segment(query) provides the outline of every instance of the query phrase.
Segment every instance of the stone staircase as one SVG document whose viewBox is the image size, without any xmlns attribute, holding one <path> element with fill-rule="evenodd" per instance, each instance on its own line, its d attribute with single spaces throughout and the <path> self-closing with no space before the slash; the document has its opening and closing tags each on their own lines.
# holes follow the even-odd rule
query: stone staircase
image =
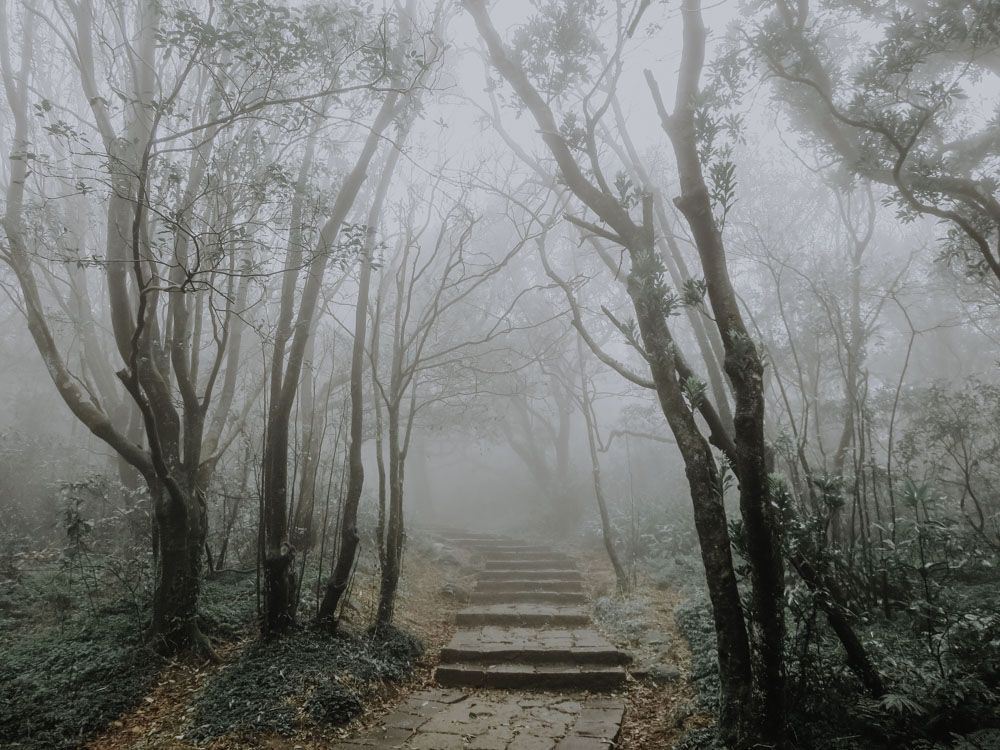
<svg viewBox="0 0 1000 750">
<path fill-rule="evenodd" d="M 469 605 L 455 616 L 458 629 L 449 645 L 443 649 L 435 680 L 442 686 L 474 688 L 607 691 L 623 686 L 627 676 L 623 667 L 629 658 L 590 627 L 590 612 L 581 575 L 572 559 L 547 547 L 494 535 L 451 532 L 437 534 L 442 543 L 471 551 L 484 562 Z"/>
</svg>

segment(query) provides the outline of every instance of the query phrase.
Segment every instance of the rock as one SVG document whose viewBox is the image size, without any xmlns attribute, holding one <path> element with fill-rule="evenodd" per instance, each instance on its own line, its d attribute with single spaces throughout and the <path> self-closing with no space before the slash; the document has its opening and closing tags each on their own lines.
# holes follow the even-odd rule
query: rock
<svg viewBox="0 0 1000 750">
<path fill-rule="evenodd" d="M 466 603 L 470 601 L 471 595 L 469 591 L 453 583 L 447 583 L 439 592 L 444 596 L 459 602 Z"/>
<path fill-rule="evenodd" d="M 452 566 L 460 566 L 460 561 L 442 543 L 433 543 L 431 550 L 431 555 L 434 561 L 441 565 Z"/>
<path fill-rule="evenodd" d="M 666 647 L 669 642 L 669 637 L 659 631 L 651 631 L 642 635 L 639 640 L 640 643 L 650 645 L 662 646 Z"/>
<path fill-rule="evenodd" d="M 681 674 L 678 668 L 672 664 L 653 664 L 647 667 L 645 671 L 649 679 L 660 685 L 672 684 L 681 678 Z"/>
<path fill-rule="evenodd" d="M 680 728 L 689 717 L 693 715 L 693 710 L 691 704 L 688 702 L 678 702 L 671 710 L 670 715 L 675 727 Z"/>
</svg>

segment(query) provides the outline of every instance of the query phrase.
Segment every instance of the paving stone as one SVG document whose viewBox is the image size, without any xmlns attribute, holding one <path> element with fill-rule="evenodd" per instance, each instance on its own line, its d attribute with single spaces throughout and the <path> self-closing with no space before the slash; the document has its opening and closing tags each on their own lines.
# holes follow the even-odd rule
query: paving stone
<svg viewBox="0 0 1000 750">
<path fill-rule="evenodd" d="M 570 732 L 575 735 L 604 739 L 615 739 L 619 733 L 624 711 L 624 704 L 620 702 L 608 702 L 599 706 L 593 705 L 598 701 L 588 701 L 583 707 Z"/>
<path fill-rule="evenodd" d="M 559 734 L 565 733 L 565 728 L 571 719 L 564 713 L 555 709 L 544 706 L 530 708 L 528 712 L 532 717 L 551 726 L 560 726 L 564 729 Z"/>
<path fill-rule="evenodd" d="M 555 746 L 556 741 L 552 738 L 527 735 L 517 735 L 510 746 L 512 749 L 521 750 L 552 750 Z"/>
<path fill-rule="evenodd" d="M 523 699 L 518 701 L 518 705 L 523 709 L 527 709 L 546 706 L 549 702 L 544 700 L 534 699 Z"/>
<path fill-rule="evenodd" d="M 429 719 L 427 716 L 422 716 L 415 714 L 400 712 L 395 712 L 385 718 L 382 723 L 387 727 L 398 728 L 408 730 L 415 730 Z"/>
<path fill-rule="evenodd" d="M 570 699 L 561 700 L 551 705 L 552 709 L 559 711 L 562 713 L 576 715 L 581 711 L 582 706 L 578 701 Z"/>
<path fill-rule="evenodd" d="M 461 735 L 437 733 L 430 732 L 426 733 L 422 732 L 415 736 L 407 745 L 407 750 L 465 750 L 467 747 L 466 741 Z"/>
<path fill-rule="evenodd" d="M 488 732 L 470 740 L 467 746 L 470 750 L 507 750 L 514 733 L 511 730 L 504 727 L 493 729 Z"/>
<path fill-rule="evenodd" d="M 403 747 L 409 738 L 415 733 L 411 730 L 398 727 L 379 727 L 366 731 L 352 742 L 363 747 L 392 748 L 398 748 Z"/>
<path fill-rule="evenodd" d="M 530 717 L 525 717 L 514 722 L 514 726 L 519 734 L 519 736 L 528 736 L 544 738 L 549 738 L 557 740 L 566 734 L 566 725 L 561 723 L 556 725 L 546 723 Z"/>
<path fill-rule="evenodd" d="M 613 747 L 613 742 L 609 740 L 572 735 L 568 735 L 559 741 L 556 745 L 554 750 L 608 750 Z"/>
<path fill-rule="evenodd" d="M 620 709 L 623 713 L 624 709 L 624 704 L 620 699 L 612 698 L 594 697 L 596 698 L 589 698 L 582 707 L 596 709 Z"/>
<path fill-rule="evenodd" d="M 468 698 L 467 694 L 461 691 L 445 689 L 427 689 L 410 694 L 412 699 L 437 702 L 445 704 L 453 704 Z"/>
</svg>

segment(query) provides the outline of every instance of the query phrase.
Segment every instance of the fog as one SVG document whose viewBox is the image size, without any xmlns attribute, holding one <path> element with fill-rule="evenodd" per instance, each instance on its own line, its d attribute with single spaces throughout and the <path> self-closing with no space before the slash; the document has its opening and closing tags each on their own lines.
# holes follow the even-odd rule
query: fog
<svg viewBox="0 0 1000 750">
<path fill-rule="evenodd" d="M 578 379 L 584 369 L 609 501 L 622 507 L 628 485 L 645 498 L 685 506 L 679 457 L 669 434 L 652 392 L 629 383 L 593 353 L 643 374 L 627 286 L 630 261 L 622 247 L 561 218 L 564 213 L 599 227 L 559 176 L 531 115 L 492 66 L 471 14 L 450 6 L 388 6 L 357 14 L 346 4 L 290 42 L 312 10 L 305 5 L 269 12 L 272 25 L 251 29 L 238 6 L 73 6 L 68 10 L 7 3 L 4 44 L 3 178 L 6 192 L 1 428 L 5 444 L 5 534 L 37 533 L 57 524 L 57 485 L 91 473 L 114 476 L 116 449 L 92 434 L 102 418 L 140 447 L 147 442 L 117 372 L 129 370 L 127 345 L 113 343 L 114 315 L 135 315 L 136 279 L 158 295 L 156 335 L 166 355 L 172 327 L 184 325 L 181 360 L 207 360 L 191 384 L 213 414 L 210 389 L 234 374 L 216 442 L 226 445 L 211 483 L 230 483 L 245 457 L 261 456 L 283 305 L 295 311 L 311 251 L 352 167 L 387 91 L 401 92 L 394 124 L 379 131 L 360 186 L 339 222 L 336 257 L 323 278 L 297 388 L 292 387 L 290 477 L 304 460 L 337 503 L 342 501 L 352 340 L 362 254 L 370 251 L 374 266 L 363 380 L 363 497 L 375 503 L 377 476 L 375 400 L 396 401 L 413 454 L 405 474 L 406 524 L 504 527 L 560 524 L 572 535 L 596 512 Z M 735 292 L 765 357 L 768 440 L 794 432 L 810 459 L 827 469 L 845 409 L 843 377 L 863 379 L 865 404 L 877 404 L 939 381 L 957 386 L 975 375 L 993 382 L 996 350 L 995 279 L 966 249 L 941 249 L 957 228 L 941 216 L 952 198 L 901 215 L 893 185 L 831 152 L 808 92 L 768 70 L 764 36 L 740 48 L 740 8 L 724 2 L 704 11 L 709 40 L 702 86 L 715 97 L 698 137 Z M 677 282 L 703 277 L 688 225 L 670 201 L 679 191 L 672 152 L 641 70 L 652 70 L 664 102 L 673 101 L 682 51 L 679 8 L 505 3 L 493 9 L 493 24 L 513 43 L 565 129 L 592 122 L 592 143 L 573 146 L 589 171 L 602 162 L 601 185 L 636 214 L 640 194 L 658 195 L 657 235 L 669 259 L 665 293 L 683 296 Z M 934 126 L 950 139 L 988 136 L 995 75 L 962 78 L 969 100 Z M 709 362 L 690 325 L 713 319 L 702 301 L 683 300 L 670 319 L 678 348 L 707 382 L 720 364 L 720 339 Z M 57 472 L 40 469 L 30 482 L 49 502 L 22 494 L 17 467 L 34 441 L 55 448 Z M 22 258 L 57 367 L 46 369 L 28 332 Z M 878 39 L 877 29 L 860 24 L 845 33 L 844 70 L 857 69 Z M 543 244 L 556 278 L 568 281 L 590 340 L 579 359 L 566 295 L 539 262 Z M 80 421 L 61 402 L 52 377 L 83 396 L 102 416 Z M 129 266 L 131 222 L 136 215 L 151 279 L 131 278 Z M 871 415 L 872 451 L 890 452 L 885 414 Z M 164 373 L 175 409 L 187 398 L 175 374 Z M 603 449 L 613 431 L 630 431 L 631 465 L 622 439 Z M 223 348 L 238 327 L 243 341 L 234 361 Z M 106 301 L 121 284 L 133 311 Z M 306 433 L 324 432 L 310 464 Z M 148 196 L 136 213 L 136 178 Z M 848 299 L 852 282 L 856 293 L 852 332 Z M 393 386 L 393 346 L 401 369 Z"/>
<path fill-rule="evenodd" d="M 765 602 L 801 564 L 787 539 L 816 520 L 824 545 L 848 555 L 895 555 L 914 487 L 934 495 L 936 516 L 994 550 L 998 541 L 1000 290 L 996 39 L 977 5 L 947 15 L 926 4 L 827 4 L 564 1 L 371 3 L 1 0 L 0 290 L 0 537 L 10 553 L 62 548 L 82 518 L 95 550 L 152 559 L 153 630 L 197 610 L 197 591 L 181 603 L 156 598 L 215 568 L 260 570 L 263 631 L 280 631 L 296 618 L 295 577 L 314 564 L 327 590 L 317 617 L 337 611 L 359 553 L 380 556 L 383 616 L 389 618 L 407 546 L 442 528 L 533 537 L 620 556 L 632 566 L 690 559 L 718 605 L 731 584 L 705 550 L 724 549 L 722 568 L 738 569 L 764 633 L 783 632 Z"/>
</svg>

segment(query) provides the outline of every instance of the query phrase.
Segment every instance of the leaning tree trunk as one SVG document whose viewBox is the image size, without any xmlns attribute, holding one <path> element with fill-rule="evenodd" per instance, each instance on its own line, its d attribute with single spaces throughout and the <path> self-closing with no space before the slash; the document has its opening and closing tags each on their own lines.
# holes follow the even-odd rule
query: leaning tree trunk
<svg viewBox="0 0 1000 750">
<path fill-rule="evenodd" d="M 751 576 L 751 635 L 753 661 L 755 729 L 753 740 L 780 747 L 784 740 L 785 699 L 784 684 L 784 574 L 779 523 L 771 503 L 764 431 L 763 363 L 746 327 L 729 277 L 724 246 L 703 174 L 694 115 L 699 101 L 699 79 L 704 62 L 706 30 L 703 24 L 699 0 L 683 0 L 683 51 L 673 115 L 667 115 L 651 72 L 646 74 L 664 129 L 672 143 L 678 170 L 681 195 L 674 201 L 689 225 L 705 276 L 708 295 L 725 351 L 724 366 L 732 387 L 735 401 L 734 418 L 736 453 L 735 471 L 739 480 L 741 513 L 746 529 L 747 555 Z"/>
<path fill-rule="evenodd" d="M 750 648 L 734 568 L 723 494 L 723 485 L 710 445 L 699 430 L 692 411 L 688 406 L 676 372 L 675 349 L 663 310 L 663 299 L 656 292 L 659 263 L 654 246 L 651 202 L 648 197 L 644 202 L 644 245 L 633 253 L 633 269 L 628 286 L 661 409 L 675 437 L 684 463 L 694 511 L 694 517 L 712 610 L 716 635 L 720 678 L 720 727 L 729 741 L 739 743 L 752 734 L 756 719 L 752 710 L 752 672 Z"/>
</svg>

